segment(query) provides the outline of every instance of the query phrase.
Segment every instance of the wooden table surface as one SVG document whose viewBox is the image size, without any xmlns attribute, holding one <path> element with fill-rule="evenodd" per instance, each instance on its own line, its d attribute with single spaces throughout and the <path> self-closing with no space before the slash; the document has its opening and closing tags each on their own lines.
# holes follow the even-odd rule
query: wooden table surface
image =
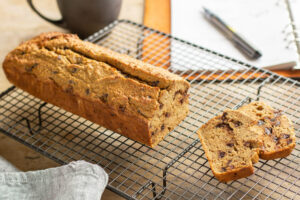
<svg viewBox="0 0 300 200">
<path fill-rule="evenodd" d="M 0 42 L 1 46 L 0 51 L 0 62 L 2 63 L 7 53 L 17 46 L 21 42 L 30 38 L 40 33 L 50 31 L 58 31 L 67 32 L 65 30 L 55 26 L 45 21 L 32 12 L 25 0 L 11 0 L 9 1 L 0 1 L 0 11 L 1 15 L 0 22 Z M 0 133 L 0 156 L 6 160 L 8 165 L 11 164 L 21 171 L 26 171 L 44 169 L 58 166 L 60 165 L 27 147 Z M 119 18 L 124 19 L 128 19 L 140 23 L 142 22 L 143 12 L 143 0 L 124 0 Z M 55 1 L 51 0 L 45 0 L 43 1 L 37 1 L 37 7 L 47 16 L 54 18 L 59 18 L 58 8 Z M 12 85 L 7 81 L 1 66 L 0 71 L 0 93 Z M 109 190 L 105 190 L 102 199 L 123 199 Z"/>
</svg>

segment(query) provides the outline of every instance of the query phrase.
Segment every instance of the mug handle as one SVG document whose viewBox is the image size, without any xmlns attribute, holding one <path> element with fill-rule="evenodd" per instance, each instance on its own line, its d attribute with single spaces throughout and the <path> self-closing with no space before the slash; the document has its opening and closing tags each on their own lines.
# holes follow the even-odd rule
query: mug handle
<svg viewBox="0 0 300 200">
<path fill-rule="evenodd" d="M 32 0 L 27 0 L 27 2 L 33 11 L 42 18 L 47 21 L 53 24 L 63 28 L 66 28 L 66 24 L 64 22 L 63 18 L 58 20 L 53 20 L 46 17 L 39 12 L 33 4 Z"/>
</svg>

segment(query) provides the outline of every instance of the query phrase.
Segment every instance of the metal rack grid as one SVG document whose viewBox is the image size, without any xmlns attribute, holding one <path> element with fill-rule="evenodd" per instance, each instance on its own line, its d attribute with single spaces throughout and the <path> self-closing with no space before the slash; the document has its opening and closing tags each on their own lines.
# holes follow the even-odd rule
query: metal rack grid
<svg viewBox="0 0 300 200">
<path fill-rule="evenodd" d="M 182 75 L 191 83 L 190 96 L 190 112 L 187 118 L 166 137 L 156 148 L 152 149 L 129 139 L 52 105 L 45 103 L 22 91 L 13 87 L 0 94 L 0 131 L 46 156 L 62 164 L 81 159 L 98 164 L 106 170 L 110 178 L 107 188 L 128 199 L 263 199 L 267 198 L 274 199 L 299 198 L 300 188 L 300 148 L 299 144 L 300 94 L 299 83 L 264 70 L 243 63 L 228 57 L 138 24 L 124 20 L 115 22 L 91 36 L 87 40 L 146 61 L 161 67 L 168 67 L 172 72 Z M 283 110 L 294 123 L 298 142 L 292 154 L 286 158 L 268 161 L 262 160 L 255 165 L 256 170 L 254 175 L 227 184 L 218 182 L 213 176 L 196 133 L 197 129 L 209 119 L 227 108 L 236 108 L 249 100 L 258 98 L 265 101 L 276 108 Z M 198 72 L 189 70 L 189 66 L 198 67 Z M 218 79 L 227 73 L 231 72 L 224 80 Z"/>
</svg>

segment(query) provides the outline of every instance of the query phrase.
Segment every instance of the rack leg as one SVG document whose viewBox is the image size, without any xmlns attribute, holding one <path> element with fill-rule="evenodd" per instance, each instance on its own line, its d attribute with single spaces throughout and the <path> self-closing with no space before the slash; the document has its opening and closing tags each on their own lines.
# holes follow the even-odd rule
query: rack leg
<svg viewBox="0 0 300 200">
<path fill-rule="evenodd" d="M 27 125 L 27 127 L 31 135 L 35 134 L 33 133 L 35 132 L 39 132 L 41 130 L 42 126 L 42 120 L 41 113 L 42 115 L 41 110 L 44 106 L 46 106 L 47 103 L 45 102 L 39 106 L 38 111 L 39 126 L 37 130 L 36 131 L 32 129 L 30 122 L 27 118 L 23 118 L 22 120 L 25 120 Z"/>
</svg>

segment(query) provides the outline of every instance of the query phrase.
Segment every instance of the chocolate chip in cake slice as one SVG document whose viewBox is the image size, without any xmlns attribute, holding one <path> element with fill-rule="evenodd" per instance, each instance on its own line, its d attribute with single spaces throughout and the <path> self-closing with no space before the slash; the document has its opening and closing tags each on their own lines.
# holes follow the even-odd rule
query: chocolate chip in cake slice
<svg viewBox="0 0 300 200">
<path fill-rule="evenodd" d="M 277 120 L 274 125 L 274 126 L 278 126 L 282 123 L 278 120 Z"/>
<path fill-rule="evenodd" d="M 163 103 L 159 103 L 159 108 L 162 109 L 164 105 Z"/>
<path fill-rule="evenodd" d="M 272 134 L 272 128 L 265 127 L 264 131 L 265 129 L 265 134 L 270 135 Z"/>
<path fill-rule="evenodd" d="M 242 126 L 243 125 L 242 122 L 238 121 L 233 121 L 233 123 L 235 126 L 236 127 Z"/>
<path fill-rule="evenodd" d="M 253 146 L 252 142 L 248 141 L 246 141 L 245 143 L 244 141 L 244 146 L 249 148 L 252 149 L 253 147 Z"/>
<path fill-rule="evenodd" d="M 160 81 L 155 81 L 150 84 L 152 86 L 158 86 L 159 82 Z"/>
<path fill-rule="evenodd" d="M 161 126 L 161 130 L 162 132 L 165 128 L 165 125 L 163 123 Z"/>
<path fill-rule="evenodd" d="M 99 96 L 100 100 L 104 103 L 107 103 L 108 95 L 106 92 L 105 94 L 103 94 L 100 98 Z"/>
<path fill-rule="evenodd" d="M 58 71 L 52 71 L 52 74 L 58 74 Z"/>
<path fill-rule="evenodd" d="M 73 87 L 72 86 L 68 86 L 66 90 L 67 93 L 73 93 Z"/>
<path fill-rule="evenodd" d="M 90 93 L 90 89 L 88 87 L 85 91 L 86 95 L 89 95 Z"/>
<path fill-rule="evenodd" d="M 229 131 L 232 132 L 230 131 L 234 131 L 233 130 L 228 123 L 220 123 L 216 125 L 216 128 L 225 128 Z"/>
<path fill-rule="evenodd" d="M 273 139 L 276 144 L 279 144 L 280 138 L 276 136 L 274 136 Z"/>
<path fill-rule="evenodd" d="M 265 123 L 265 121 L 263 120 L 258 120 L 257 124 L 260 126 L 264 125 Z"/>
<path fill-rule="evenodd" d="M 165 115 L 166 118 L 170 117 L 170 113 L 168 112 L 166 112 Z"/>
<path fill-rule="evenodd" d="M 281 116 L 282 114 L 282 110 L 275 110 L 274 113 L 274 117 L 277 118 Z"/>
<path fill-rule="evenodd" d="M 227 120 L 227 116 L 228 114 L 229 113 L 225 112 L 223 113 L 221 118 L 223 122 Z"/>
<path fill-rule="evenodd" d="M 184 103 L 184 99 L 186 98 L 181 98 L 179 102 L 182 104 Z"/>
<path fill-rule="evenodd" d="M 119 109 L 122 113 L 123 112 L 125 111 L 126 107 L 127 106 L 121 105 L 120 104 Z"/>
<path fill-rule="evenodd" d="M 233 143 L 227 143 L 226 146 L 231 147 L 235 146 L 234 145 Z"/>
<path fill-rule="evenodd" d="M 294 141 L 292 139 L 288 139 L 287 142 L 288 145 L 292 143 Z"/>
<path fill-rule="evenodd" d="M 70 84 L 74 84 L 74 81 L 73 80 L 69 80 L 68 83 Z"/>
<path fill-rule="evenodd" d="M 284 134 L 283 133 L 282 138 L 286 139 L 290 138 L 290 135 L 288 134 Z"/>
<path fill-rule="evenodd" d="M 32 72 L 33 69 L 39 65 L 36 63 L 30 66 L 26 66 L 25 68 L 26 72 Z"/>
<path fill-rule="evenodd" d="M 223 151 L 219 151 L 219 158 L 221 158 L 225 157 L 226 153 Z"/>
<path fill-rule="evenodd" d="M 71 73 L 76 73 L 78 70 L 79 69 L 74 67 L 71 69 Z"/>
</svg>

